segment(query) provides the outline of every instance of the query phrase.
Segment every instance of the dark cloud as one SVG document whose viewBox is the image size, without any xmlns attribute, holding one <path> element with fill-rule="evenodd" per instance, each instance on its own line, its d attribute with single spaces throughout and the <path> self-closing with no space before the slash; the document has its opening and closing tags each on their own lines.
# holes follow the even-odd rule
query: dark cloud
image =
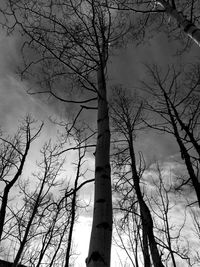
<svg viewBox="0 0 200 267">
<path fill-rule="evenodd" d="M 168 158 L 172 156 L 178 152 L 178 146 L 175 139 L 172 136 L 154 132 L 154 131 L 149 130 L 148 132 L 142 133 L 142 132 L 138 134 L 135 143 L 135 148 L 137 152 L 142 152 L 146 161 L 147 164 L 150 164 L 156 161 L 161 160 L 161 161 L 168 160 Z"/>
<path fill-rule="evenodd" d="M 31 87 L 36 91 L 41 89 L 38 86 L 30 81 L 19 81 L 16 76 L 16 71 L 17 67 L 21 62 L 20 48 L 23 40 L 19 35 L 7 36 L 1 31 L 0 38 L 1 38 L 0 47 L 2 52 L 0 56 L 0 89 L 1 93 L 0 110 L 2 115 L 0 117 L 0 123 L 12 126 L 14 122 L 18 118 L 29 112 L 34 114 L 41 119 L 45 113 L 44 118 L 48 118 L 48 116 L 60 116 L 61 119 L 68 121 L 75 117 L 79 109 L 79 105 L 67 104 L 46 95 L 37 95 L 31 96 L 25 91 Z M 133 40 L 124 48 L 116 50 L 115 56 L 111 56 L 108 68 L 108 88 L 114 84 L 121 84 L 130 90 L 139 85 L 139 80 L 148 80 L 143 63 L 156 63 L 164 67 L 168 64 L 174 63 L 178 65 L 182 63 L 197 60 L 197 47 L 193 48 L 192 52 L 185 53 L 183 57 L 179 58 L 175 56 L 176 50 L 180 45 L 174 41 L 168 42 L 167 38 L 164 34 L 160 33 L 138 46 L 135 45 Z M 154 133 L 152 130 L 147 133 L 143 133 L 139 134 L 136 143 L 136 147 L 137 151 L 142 151 L 148 161 L 168 157 L 178 152 L 178 148 L 174 139 L 169 136 Z M 96 112 L 93 110 L 85 110 L 80 118 L 86 120 L 89 124 L 96 128 Z M 62 82 L 58 84 L 58 90 L 62 96 L 66 96 L 65 91 L 70 90 L 67 85 Z M 79 97 L 83 96 L 81 91 Z M 111 91 L 109 88 L 109 95 Z"/>
<path fill-rule="evenodd" d="M 19 57 L 18 44 L 17 46 L 18 40 L 17 42 L 18 38 L 15 36 L 7 36 L 5 32 L 1 30 L 0 31 L 0 52 L 1 50 L 0 57 L 0 76 L 1 78 L 5 76 L 5 75 L 14 74 L 14 73 L 16 70 L 17 63 L 19 62 Z"/>
</svg>

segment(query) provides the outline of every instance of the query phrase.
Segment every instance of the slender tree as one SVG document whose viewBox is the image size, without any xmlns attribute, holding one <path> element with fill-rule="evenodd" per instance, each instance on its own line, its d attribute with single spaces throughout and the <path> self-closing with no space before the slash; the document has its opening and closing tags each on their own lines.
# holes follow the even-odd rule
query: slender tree
<svg viewBox="0 0 200 267">
<path fill-rule="evenodd" d="M 183 184 L 186 184 L 191 181 L 197 196 L 198 203 L 200 207 L 200 184 L 198 178 L 200 157 L 199 148 L 199 129 L 200 107 L 200 101 L 196 92 L 199 86 L 199 67 L 192 68 L 193 72 L 191 72 L 191 68 L 187 69 L 177 70 L 173 67 L 169 68 L 165 75 L 161 73 L 161 70 L 155 65 L 147 68 L 152 78 L 152 83 L 143 83 L 146 90 L 151 94 L 152 98 L 148 103 L 148 109 L 152 111 L 158 118 L 156 123 L 150 123 L 146 122 L 148 126 L 160 131 L 170 134 L 174 137 L 180 150 L 181 157 L 186 167 L 189 177 Z"/>
<path fill-rule="evenodd" d="M 143 230 L 143 238 L 144 260 L 144 266 L 151 266 L 151 264 L 148 249 L 148 244 L 150 249 L 152 259 L 155 267 L 159 267 L 164 266 L 162 263 L 161 256 L 159 252 L 153 230 L 153 221 L 150 210 L 146 203 L 140 186 L 140 182 L 143 171 L 144 171 L 141 164 L 139 165 L 139 169 L 137 169 L 137 165 L 134 147 L 134 142 L 135 136 L 137 129 L 142 123 L 141 115 L 143 106 L 142 103 L 136 108 L 136 103 L 138 99 L 134 99 L 129 96 L 126 96 L 125 91 L 120 88 L 116 92 L 117 97 L 115 99 L 112 109 L 114 113 L 112 117 L 114 124 L 114 128 L 118 133 L 122 134 L 126 147 L 122 147 L 123 151 L 126 151 L 126 162 L 130 167 L 130 172 L 131 178 L 127 179 L 130 185 L 133 180 L 132 187 L 134 188 L 137 198 L 139 206 L 141 218 L 141 223 Z"/>
<path fill-rule="evenodd" d="M 66 254 L 65 267 L 70 267 L 70 258 L 72 250 L 73 231 L 76 218 L 77 209 L 78 195 L 78 187 L 80 178 L 83 177 L 86 172 L 82 170 L 82 165 L 84 164 L 84 160 L 86 152 L 86 143 L 84 148 L 82 142 L 82 131 L 84 130 L 79 130 L 75 129 L 76 139 L 77 144 L 78 148 L 77 147 L 78 160 L 76 160 L 76 163 L 74 163 L 76 167 L 76 174 L 75 176 L 71 202 L 71 207 L 69 225 L 69 231 L 67 240 L 68 246 L 67 244 Z"/>
<path fill-rule="evenodd" d="M 12 137 L 5 137 L 1 132 L 0 141 L 0 146 L 1 150 L 0 155 L 0 181 L 5 185 L 2 192 L 1 196 L 0 217 L 0 242 L 3 238 L 2 235 L 6 216 L 6 212 L 9 199 L 9 193 L 20 177 L 22 173 L 25 163 L 30 147 L 31 143 L 36 139 L 41 131 L 43 124 L 42 124 L 37 128 L 33 128 L 36 122 L 28 115 L 21 124 L 19 128 L 17 133 Z"/>
<path fill-rule="evenodd" d="M 16 267 L 20 260 L 26 244 L 30 239 L 30 235 L 31 229 L 33 232 L 33 225 L 36 218 L 39 220 L 38 225 L 39 228 L 41 216 L 37 216 L 40 207 L 42 207 L 48 200 L 47 196 L 50 191 L 51 187 L 55 185 L 55 180 L 60 171 L 64 161 L 58 162 L 58 157 L 54 157 L 52 156 L 56 148 L 51 148 L 51 144 L 50 142 L 45 145 L 41 151 L 42 155 L 43 155 L 43 159 L 39 166 L 42 171 L 37 174 L 32 175 L 36 176 L 39 181 L 39 183 L 36 189 L 30 197 L 28 193 L 25 193 L 25 197 L 28 198 L 25 204 L 25 211 L 28 207 L 29 211 L 28 218 L 20 218 L 18 214 L 15 219 L 19 220 L 19 237 L 21 237 L 20 242 L 19 248 L 15 257 L 14 264 L 11 266 Z M 24 212 L 21 213 L 24 214 Z"/>
<path fill-rule="evenodd" d="M 139 267 L 141 262 L 140 257 L 140 252 L 142 251 L 145 261 L 146 266 L 150 265 L 150 255 L 144 255 L 144 253 L 148 253 L 148 243 L 147 247 L 143 247 L 143 243 L 144 243 L 143 239 L 145 238 L 141 233 L 141 229 L 143 228 L 141 224 L 141 218 L 139 214 L 139 210 L 135 202 L 134 208 L 130 209 L 130 203 L 126 203 L 121 196 L 125 191 L 118 186 L 115 192 L 120 195 L 116 204 L 116 215 L 116 219 L 114 223 L 115 228 L 116 232 L 116 236 L 114 236 L 114 242 L 120 249 L 124 250 L 126 254 L 128 259 L 131 263 L 133 267 Z M 147 265 L 148 263 L 147 259 L 149 259 L 149 265 Z M 131 197 L 129 197 L 129 198 L 131 203 Z M 125 262 L 123 266 L 126 266 Z"/>
<path fill-rule="evenodd" d="M 174 223 L 173 218 L 173 214 L 175 213 L 175 209 L 183 199 L 181 195 L 178 196 L 174 190 L 173 179 L 168 172 L 164 176 L 164 172 L 159 165 L 158 162 L 153 177 L 153 184 L 154 186 L 153 191 L 149 198 L 149 205 L 154 219 L 155 225 L 155 230 L 157 233 L 157 239 L 159 244 L 163 249 L 163 261 L 166 265 L 170 263 L 174 267 L 178 266 L 180 261 L 183 263 L 186 262 L 189 266 L 193 255 L 189 255 L 189 249 L 182 249 L 181 245 L 182 241 L 185 237 L 184 231 L 186 226 L 186 203 L 180 204 L 183 212 L 183 214 L 180 214 L 181 218 L 178 222 Z"/>
</svg>

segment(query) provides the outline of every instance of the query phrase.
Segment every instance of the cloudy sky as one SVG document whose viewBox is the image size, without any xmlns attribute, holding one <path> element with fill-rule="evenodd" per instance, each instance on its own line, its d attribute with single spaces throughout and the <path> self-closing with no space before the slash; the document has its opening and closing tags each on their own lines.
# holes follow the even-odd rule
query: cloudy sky
<svg viewBox="0 0 200 267">
<path fill-rule="evenodd" d="M 46 139 L 54 137 L 58 131 L 58 127 L 49 121 L 49 117 L 52 116 L 64 120 L 67 116 L 65 108 L 62 103 L 49 101 L 44 97 L 32 96 L 27 94 L 28 84 L 20 80 L 16 73 L 16 69 L 20 60 L 18 38 L 13 36 L 8 37 L 2 29 L 0 32 L 0 120 L 0 126 L 11 133 L 15 131 L 18 125 L 18 121 L 27 113 L 31 113 L 36 119 L 45 121 L 45 126 L 39 142 L 34 147 L 35 150 L 39 150 L 40 146 Z M 158 63 L 162 66 L 173 62 L 177 64 L 190 61 L 194 62 L 197 58 L 198 52 L 198 48 L 194 46 L 191 52 L 186 53 L 182 59 L 178 59 L 174 56 L 177 46 L 177 42 L 168 42 L 163 33 L 159 33 L 146 43 L 138 46 L 131 44 L 117 52 L 116 56 L 112 57 L 109 67 L 109 83 L 113 84 L 118 83 L 122 84 L 131 90 L 134 86 L 138 85 L 138 80 L 142 80 L 146 79 L 143 63 L 149 62 L 154 63 Z M 143 134 L 138 140 L 136 147 L 138 151 L 142 151 L 150 162 L 156 159 L 166 162 L 171 162 L 171 158 L 178 153 L 177 146 L 169 137 L 148 132 Z M 80 219 L 76 227 L 76 232 L 77 250 L 82 253 L 77 259 L 75 267 L 82 266 L 82 263 L 86 257 L 88 249 L 89 238 L 91 223 L 91 217 L 82 213 Z M 116 252 L 113 253 L 112 267 L 117 267 L 116 259 L 117 257 Z M 93 195 L 89 194 L 90 189 L 86 189 L 85 196 L 86 200 L 91 199 Z"/>
</svg>

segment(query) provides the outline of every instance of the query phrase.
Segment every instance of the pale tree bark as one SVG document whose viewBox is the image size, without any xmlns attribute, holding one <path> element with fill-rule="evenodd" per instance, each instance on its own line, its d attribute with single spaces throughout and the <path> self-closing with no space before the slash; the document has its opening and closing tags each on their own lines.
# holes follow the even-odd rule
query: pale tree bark
<svg viewBox="0 0 200 267">
<path fill-rule="evenodd" d="M 86 262 L 87 267 L 99 267 L 110 266 L 111 238 L 112 240 L 112 208 L 111 185 L 110 155 L 110 132 L 109 123 L 108 108 L 106 92 L 106 84 L 104 72 L 104 68 L 103 67 L 98 70 L 97 77 L 99 97 L 98 98 L 98 116 L 97 120 L 98 132 L 97 142 L 95 156 L 95 188 L 94 207 L 93 222 L 91 235 L 89 252 L 87 257 Z"/>
<path fill-rule="evenodd" d="M 199 17 L 199 13 L 198 11 L 200 7 L 198 1 L 199 0 L 193 0 L 189 1 L 185 0 L 180 1 L 172 0 L 155 0 L 143 1 L 145 0 L 137 1 L 135 0 L 131 1 L 127 1 L 115 0 L 118 5 L 117 9 L 124 11 L 127 11 L 127 17 L 130 10 L 135 13 L 136 22 L 133 22 L 137 24 L 137 29 L 134 33 L 134 36 L 138 34 L 138 37 L 143 39 L 146 34 L 143 33 L 148 33 L 148 29 L 153 27 L 156 32 L 159 31 L 164 23 L 169 33 L 169 38 L 174 37 L 176 41 L 178 39 L 182 39 L 182 32 L 191 39 L 192 43 L 196 43 L 200 47 L 200 38 Z M 177 29 L 181 29 L 179 33 L 175 33 Z"/>
<path fill-rule="evenodd" d="M 109 120 L 106 91 L 106 65 L 109 54 L 109 51 L 116 42 L 123 42 L 128 28 L 127 24 L 124 17 L 118 16 L 118 12 L 112 12 L 109 5 L 115 6 L 114 1 L 97 1 L 63 0 L 59 1 L 53 0 L 46 4 L 45 0 L 39 1 L 36 5 L 34 0 L 26 2 L 20 0 L 16 3 L 10 0 L 5 8 L 0 10 L 6 19 L 4 24 L 10 33 L 15 30 L 20 30 L 27 39 L 23 48 L 25 67 L 22 74 L 38 84 L 40 89 L 32 93 L 49 94 L 62 102 L 82 105 L 72 124 L 74 126 L 77 120 L 84 109 L 98 109 L 97 121 L 98 131 L 98 137 L 96 146 L 95 161 L 95 187 L 94 214 L 90 246 L 87 262 L 87 266 L 110 266 L 111 235 L 112 233 L 112 211 L 111 188 L 110 165 L 109 161 L 110 145 L 110 137 Z M 33 59 L 27 55 L 30 49 L 37 55 Z M 66 85 L 67 90 L 59 90 L 59 88 L 65 88 Z M 41 68 L 41 73 L 37 70 Z"/>
<path fill-rule="evenodd" d="M 159 0 L 155 2 L 164 8 L 166 13 L 173 19 L 177 22 L 178 26 L 182 28 L 186 35 L 190 38 L 199 46 L 200 46 L 200 29 L 181 12 L 179 12 L 176 8 L 175 4 L 170 4 L 170 1 L 164 0 Z M 174 2 L 176 1 L 171 1 Z"/>
</svg>

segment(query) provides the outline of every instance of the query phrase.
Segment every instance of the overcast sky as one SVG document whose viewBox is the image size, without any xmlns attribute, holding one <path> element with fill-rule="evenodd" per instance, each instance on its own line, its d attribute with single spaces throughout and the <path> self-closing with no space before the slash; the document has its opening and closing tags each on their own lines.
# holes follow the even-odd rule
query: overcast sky
<svg viewBox="0 0 200 267">
<path fill-rule="evenodd" d="M 54 116 L 65 120 L 66 111 L 62 104 L 56 101 L 51 103 L 44 97 L 32 96 L 27 94 L 28 84 L 20 80 L 16 73 L 16 69 L 20 60 L 19 49 L 19 38 L 12 36 L 8 38 L 2 30 L 0 33 L 0 120 L 0 125 L 9 132 L 13 132 L 18 125 L 18 120 L 22 118 L 26 113 L 31 113 L 36 119 L 45 121 L 45 126 L 39 142 L 33 149 L 38 149 L 43 141 L 54 136 L 58 130 L 57 126 L 49 122 L 49 116 Z M 138 80 L 143 80 L 147 78 L 144 69 L 143 63 L 149 62 L 164 65 L 176 62 L 177 64 L 196 60 L 199 52 L 198 47 L 193 47 L 192 53 L 186 53 L 181 60 L 174 56 L 178 42 L 173 42 L 169 43 L 166 39 L 163 34 L 158 34 L 147 43 L 136 46 L 131 44 L 117 52 L 117 55 L 110 60 L 109 69 L 110 78 L 109 83 L 114 84 L 119 83 L 124 85 L 131 90 L 131 88 L 138 84 Z M 170 162 L 173 157 L 179 152 L 174 142 L 168 137 L 147 132 L 140 137 L 136 146 L 137 150 L 143 151 L 145 155 L 150 161 L 156 159 L 165 162 Z M 82 214 L 82 218 L 77 226 L 77 236 L 82 237 L 79 241 L 78 250 L 82 250 L 82 254 L 77 261 L 76 267 L 80 266 L 87 254 L 89 240 L 89 236 L 91 224 L 91 218 Z M 114 254 L 112 263 L 112 267 L 117 267 L 116 263 L 116 254 Z M 87 196 L 88 200 L 93 195 L 89 195 L 87 190 Z M 91 120 L 95 117 L 91 115 Z"/>
</svg>

